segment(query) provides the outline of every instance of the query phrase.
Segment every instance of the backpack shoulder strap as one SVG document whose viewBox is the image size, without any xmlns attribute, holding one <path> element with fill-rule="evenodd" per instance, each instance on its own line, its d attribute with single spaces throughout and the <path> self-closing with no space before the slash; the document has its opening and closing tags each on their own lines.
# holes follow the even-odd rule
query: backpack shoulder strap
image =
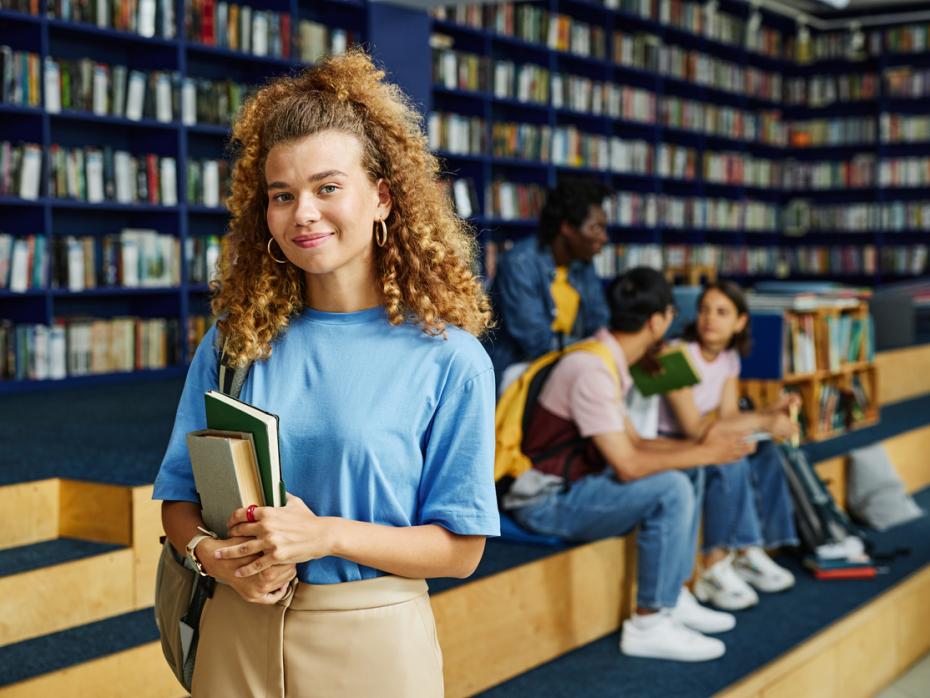
<svg viewBox="0 0 930 698">
<path fill-rule="evenodd" d="M 218 377 L 219 391 L 238 400 L 243 385 L 253 364 L 252 360 L 243 366 L 236 366 L 231 363 L 227 353 L 227 340 L 222 339 L 222 343 L 218 363 Z"/>
<path fill-rule="evenodd" d="M 496 438 L 495 463 L 495 481 L 507 476 L 517 478 L 532 467 L 532 461 L 522 452 L 523 432 L 523 419 L 527 409 L 533 407 L 526 405 L 533 379 L 537 374 L 569 353 L 577 351 L 587 351 L 600 357 L 619 386 L 620 380 L 616 365 L 609 348 L 598 340 L 588 339 L 573 344 L 560 351 L 551 352 L 532 362 L 523 373 L 504 392 L 499 399 L 495 414 Z"/>
</svg>

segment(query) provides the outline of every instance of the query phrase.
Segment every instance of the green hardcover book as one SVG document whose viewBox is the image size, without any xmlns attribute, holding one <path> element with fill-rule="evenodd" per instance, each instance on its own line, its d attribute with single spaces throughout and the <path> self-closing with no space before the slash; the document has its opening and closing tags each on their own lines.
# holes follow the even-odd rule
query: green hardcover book
<svg viewBox="0 0 930 698">
<path fill-rule="evenodd" d="M 283 506 L 286 502 L 285 485 L 281 477 L 281 471 L 278 436 L 278 416 L 264 411 L 217 391 L 209 391 L 205 396 L 205 402 L 207 425 L 209 429 L 252 433 L 266 506 Z"/>
<path fill-rule="evenodd" d="M 650 373 L 638 365 L 630 366 L 630 372 L 634 383 L 644 397 L 660 394 L 695 385 L 701 381 L 700 375 L 692 364 L 684 348 L 677 348 L 660 355 L 658 359 L 662 369 L 656 373 Z"/>
</svg>

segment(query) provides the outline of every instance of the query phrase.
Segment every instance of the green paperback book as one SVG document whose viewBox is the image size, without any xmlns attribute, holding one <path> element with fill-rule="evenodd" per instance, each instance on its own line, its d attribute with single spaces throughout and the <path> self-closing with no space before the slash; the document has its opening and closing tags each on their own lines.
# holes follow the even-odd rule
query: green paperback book
<svg viewBox="0 0 930 698">
<path fill-rule="evenodd" d="M 281 470 L 278 435 L 278 416 L 264 411 L 217 391 L 210 391 L 205 394 L 205 406 L 208 429 L 227 431 L 247 432 L 252 434 L 260 477 L 266 505 L 273 506 L 283 506 L 286 502 L 285 485 L 281 477 Z"/>
<path fill-rule="evenodd" d="M 657 359 L 662 368 L 656 373 L 650 373 L 638 365 L 631 366 L 630 371 L 633 382 L 644 397 L 665 393 L 698 384 L 701 379 L 697 371 L 688 357 L 684 348 L 677 348 L 660 355 Z"/>
</svg>

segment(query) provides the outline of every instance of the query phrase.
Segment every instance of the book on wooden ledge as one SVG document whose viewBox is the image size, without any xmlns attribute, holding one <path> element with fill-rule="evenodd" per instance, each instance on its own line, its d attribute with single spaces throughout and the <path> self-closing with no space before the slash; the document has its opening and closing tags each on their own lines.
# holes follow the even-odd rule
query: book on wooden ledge
<svg viewBox="0 0 930 698">
<path fill-rule="evenodd" d="M 282 481 L 278 435 L 279 417 L 217 391 L 210 391 L 205 394 L 205 407 L 208 428 L 225 431 L 248 432 L 253 436 L 255 454 L 262 485 L 265 504 L 271 506 L 282 506 L 286 503 L 285 485 Z"/>
<path fill-rule="evenodd" d="M 188 433 L 187 442 L 196 488 L 200 498 L 204 521 L 208 529 L 216 532 L 221 539 L 229 537 L 226 524 L 231 514 L 237 509 L 254 504 L 261 506 L 265 504 L 252 433 L 207 429 Z"/>
<path fill-rule="evenodd" d="M 660 368 L 657 372 L 651 372 L 639 364 L 635 364 L 629 368 L 634 383 L 641 394 L 645 397 L 668 392 L 695 385 L 700 382 L 700 375 L 692 363 L 684 347 L 678 347 L 665 352 L 656 357 Z"/>
</svg>

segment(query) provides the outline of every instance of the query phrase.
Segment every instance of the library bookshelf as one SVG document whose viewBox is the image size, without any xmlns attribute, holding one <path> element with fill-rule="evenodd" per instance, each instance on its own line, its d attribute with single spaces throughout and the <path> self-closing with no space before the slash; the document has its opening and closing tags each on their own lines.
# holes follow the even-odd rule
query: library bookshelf
<svg viewBox="0 0 930 698">
<path fill-rule="evenodd" d="M 930 169 L 930 83 L 926 79 L 930 55 L 918 34 L 928 27 L 896 27 L 871 31 L 858 54 L 849 53 L 849 32 L 812 32 L 803 46 L 794 39 L 798 28 L 783 17 L 736 2 L 549 0 L 545 2 L 442 8 L 434 12 L 431 137 L 450 174 L 472 189 L 470 214 L 491 250 L 534 231 L 526 222 L 539 212 L 520 198 L 520 187 L 550 186 L 563 175 L 596 179 L 618 192 L 608 208 L 611 238 L 622 251 L 619 270 L 647 259 L 662 267 L 714 267 L 718 274 L 747 282 L 760 278 L 841 278 L 867 285 L 926 273 L 930 208 L 923 177 Z M 499 213 L 502 184 L 519 215 L 513 224 Z M 713 68 L 711 78 L 680 71 L 687 62 Z"/>
<path fill-rule="evenodd" d="M 209 278 L 227 222 L 228 141 L 232 116 L 250 90 L 274 76 L 295 72 L 327 52 L 336 51 L 368 38 L 369 5 L 363 0 L 253 0 L 240 4 L 202 0 L 113 0 L 87 5 L 41 0 L 0 1 L 0 132 L 0 352 L 0 394 L 69 385 L 84 386 L 142 377 L 182 377 L 195 347 L 209 325 Z"/>
<path fill-rule="evenodd" d="M 874 345 L 867 303 L 860 302 L 846 307 L 826 307 L 751 314 L 753 326 L 761 329 L 755 342 L 764 341 L 765 347 L 755 348 L 744 364 L 740 386 L 741 394 L 751 399 L 757 407 L 764 407 L 777 401 L 783 392 L 794 392 L 800 396 L 802 404 L 799 416 L 802 438 L 808 441 L 818 441 L 877 423 L 879 418 L 879 374 L 874 358 Z"/>
</svg>

